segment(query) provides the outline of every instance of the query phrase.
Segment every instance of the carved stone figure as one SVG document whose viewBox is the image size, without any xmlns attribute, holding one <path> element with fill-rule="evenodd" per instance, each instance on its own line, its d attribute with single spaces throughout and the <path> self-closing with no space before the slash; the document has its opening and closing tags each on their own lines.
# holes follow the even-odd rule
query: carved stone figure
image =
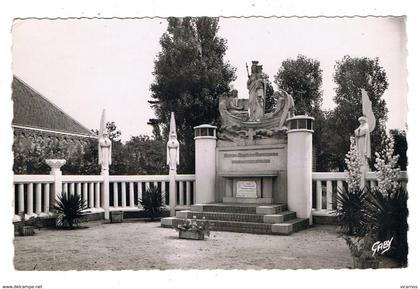
<svg viewBox="0 0 420 289">
<path fill-rule="evenodd" d="M 219 130 L 218 136 L 220 140 L 234 143 L 242 145 L 255 144 L 258 139 L 261 142 L 267 143 L 268 139 L 279 139 L 286 138 L 286 129 L 285 125 L 287 118 L 293 116 L 294 102 L 291 96 L 283 90 L 275 91 L 273 97 L 275 102 L 270 112 L 264 112 L 265 89 L 267 80 L 262 72 L 262 67 L 257 61 L 253 61 L 252 70 L 252 74 L 248 76 L 247 84 L 249 91 L 249 99 L 238 98 L 238 93 L 234 89 L 229 93 L 225 93 L 219 96 L 219 110 L 222 125 Z"/>
<path fill-rule="evenodd" d="M 175 133 L 172 132 L 167 143 L 167 164 L 169 165 L 169 169 L 172 170 L 176 170 L 177 165 L 179 165 L 179 143 L 176 137 Z"/>
<path fill-rule="evenodd" d="M 375 129 L 376 121 L 372 109 L 372 104 L 368 96 L 366 91 L 362 88 L 362 106 L 363 116 L 359 117 L 358 121 L 359 121 L 360 125 L 355 131 L 355 135 L 357 147 L 360 156 L 364 167 L 369 171 L 368 161 L 371 157 L 371 148 L 370 133 Z"/>
<path fill-rule="evenodd" d="M 262 71 L 262 65 L 258 65 L 258 61 L 252 61 L 251 74 L 248 79 L 247 83 L 247 87 L 249 91 L 249 121 L 260 121 L 264 116 L 265 101 L 266 89 L 266 82 L 263 76 Z"/>
<path fill-rule="evenodd" d="M 169 167 L 169 170 L 176 171 L 177 165 L 179 165 L 179 143 L 177 139 L 174 114 L 172 111 L 171 113 L 170 130 L 169 139 L 167 143 L 167 163 Z"/>
<path fill-rule="evenodd" d="M 108 136 L 108 133 L 106 129 L 105 114 L 105 110 L 103 110 L 101 120 L 101 121 L 98 144 L 98 162 L 101 166 L 101 171 L 107 171 L 112 162 L 111 160 L 112 158 L 111 154 L 112 150 L 112 143 Z"/>
</svg>

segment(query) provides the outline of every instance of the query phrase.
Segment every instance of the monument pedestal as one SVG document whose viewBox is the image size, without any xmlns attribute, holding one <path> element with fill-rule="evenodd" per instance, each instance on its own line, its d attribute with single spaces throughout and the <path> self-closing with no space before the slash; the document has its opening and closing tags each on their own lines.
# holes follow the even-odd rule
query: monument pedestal
<svg viewBox="0 0 420 289">
<path fill-rule="evenodd" d="M 220 146 L 216 148 L 217 170 L 217 200 L 224 203 L 255 204 L 269 204 L 286 202 L 286 159 L 286 143 L 278 143 L 276 144 L 244 145 L 245 146 Z"/>
</svg>

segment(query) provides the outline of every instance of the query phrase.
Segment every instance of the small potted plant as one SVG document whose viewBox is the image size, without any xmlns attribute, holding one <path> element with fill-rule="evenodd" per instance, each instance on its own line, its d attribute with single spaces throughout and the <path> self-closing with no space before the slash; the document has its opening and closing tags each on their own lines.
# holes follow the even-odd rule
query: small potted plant
<svg viewBox="0 0 420 289">
<path fill-rule="evenodd" d="M 16 222 L 17 229 L 18 230 L 16 230 L 19 236 L 33 236 L 36 223 L 36 218 L 34 217 L 33 216 L 26 220 L 25 217 L 25 213 L 23 212 L 19 212 L 20 221 L 17 224 Z"/>
<path fill-rule="evenodd" d="M 185 219 L 183 223 L 184 224 L 179 225 L 175 228 L 179 233 L 179 238 L 181 239 L 185 239 L 204 240 L 204 236 L 209 236 L 210 234 L 209 226 L 210 226 L 209 222 L 205 218 L 204 216 L 202 220 L 197 220 L 196 216 L 194 216 L 193 219 Z"/>
<path fill-rule="evenodd" d="M 358 238 L 354 241 L 348 236 L 344 237 L 353 257 L 353 268 L 358 269 L 365 269 L 369 268 L 376 269 L 379 267 L 379 260 L 372 252 L 372 246 L 373 242 L 372 233 L 369 233 L 363 237 Z"/>
</svg>

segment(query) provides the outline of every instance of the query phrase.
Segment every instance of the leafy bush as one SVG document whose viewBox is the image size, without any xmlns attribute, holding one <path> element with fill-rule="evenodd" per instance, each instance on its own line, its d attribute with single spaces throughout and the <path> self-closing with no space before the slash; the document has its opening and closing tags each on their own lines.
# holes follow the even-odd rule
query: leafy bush
<svg viewBox="0 0 420 289">
<path fill-rule="evenodd" d="M 153 185 L 154 186 L 150 186 L 143 194 L 143 197 L 138 201 L 139 203 L 143 208 L 147 216 L 151 218 L 151 220 L 153 220 L 160 215 L 161 212 L 163 208 L 162 201 L 162 197 L 160 191 L 158 187 Z"/>
<path fill-rule="evenodd" d="M 81 199 L 80 195 L 74 194 L 75 195 L 69 194 L 67 195 L 64 191 L 59 196 L 54 208 L 59 215 L 57 219 L 57 225 L 65 227 L 73 228 L 73 225 L 78 225 L 86 213 L 83 211 L 87 208 L 86 201 Z"/>
<path fill-rule="evenodd" d="M 390 191 L 386 194 L 382 194 L 379 189 L 372 190 L 367 199 L 367 212 L 369 221 L 372 225 L 377 237 L 377 239 L 381 241 L 393 239 L 388 255 L 394 258 L 399 262 L 401 266 L 406 266 L 407 262 L 408 248 L 407 238 L 408 224 L 407 222 L 408 214 L 407 202 L 408 196 L 407 192 L 404 188 L 400 187 L 394 191 Z"/>
<path fill-rule="evenodd" d="M 365 205 L 368 194 L 367 193 L 367 189 L 359 189 L 347 190 L 338 190 L 337 197 L 337 212 L 336 210 L 338 225 L 339 223 L 340 230 L 343 234 L 360 237 L 365 235 L 367 231 L 368 217 L 367 217 Z"/>
</svg>

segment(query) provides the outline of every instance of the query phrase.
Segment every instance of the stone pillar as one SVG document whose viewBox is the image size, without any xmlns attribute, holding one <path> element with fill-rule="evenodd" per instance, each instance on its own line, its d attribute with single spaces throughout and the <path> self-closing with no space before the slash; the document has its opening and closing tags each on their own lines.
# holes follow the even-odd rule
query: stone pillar
<svg viewBox="0 0 420 289">
<path fill-rule="evenodd" d="M 287 202 L 289 210 L 296 212 L 298 218 L 309 218 L 311 225 L 312 223 L 312 139 L 314 118 L 312 117 L 300 115 L 287 119 L 288 124 L 287 163 Z"/>
<path fill-rule="evenodd" d="M 102 207 L 104 210 L 104 218 L 105 220 L 109 220 L 110 219 L 109 202 L 109 170 L 103 170 L 102 169 L 101 174 L 103 178 L 103 190 L 102 203 Z"/>
<path fill-rule="evenodd" d="M 195 133 L 195 179 L 196 197 L 195 204 L 201 204 L 216 202 L 216 139 L 216 127 L 211 125 L 203 125 L 194 127 Z"/>
<path fill-rule="evenodd" d="M 62 159 L 47 159 L 46 161 L 47 165 L 51 168 L 50 174 L 54 176 L 54 180 L 53 189 L 51 193 L 53 197 L 50 197 L 50 203 L 51 203 L 50 207 L 52 207 L 56 201 L 57 197 L 62 193 L 62 173 L 61 168 L 66 162 L 66 160 Z"/>
<path fill-rule="evenodd" d="M 169 170 L 169 202 L 170 212 L 170 216 L 175 216 L 176 214 L 175 208 L 176 206 L 176 174 L 177 174 L 176 170 Z"/>
<path fill-rule="evenodd" d="M 173 218 L 176 214 L 176 185 L 177 165 L 179 165 L 179 143 L 177 139 L 175 116 L 173 112 L 171 112 L 170 125 L 169 135 L 167 145 L 167 164 L 169 167 L 169 200 L 170 214 Z"/>
<path fill-rule="evenodd" d="M 109 166 L 112 162 L 111 154 L 112 156 L 112 143 L 108 136 L 108 132 L 106 127 L 106 123 L 105 108 L 102 112 L 100 123 L 100 129 L 98 143 L 98 161 L 101 168 L 101 174 L 103 178 L 103 184 L 102 207 L 104 210 L 104 219 L 108 221 L 110 216 L 109 207 Z"/>
</svg>

